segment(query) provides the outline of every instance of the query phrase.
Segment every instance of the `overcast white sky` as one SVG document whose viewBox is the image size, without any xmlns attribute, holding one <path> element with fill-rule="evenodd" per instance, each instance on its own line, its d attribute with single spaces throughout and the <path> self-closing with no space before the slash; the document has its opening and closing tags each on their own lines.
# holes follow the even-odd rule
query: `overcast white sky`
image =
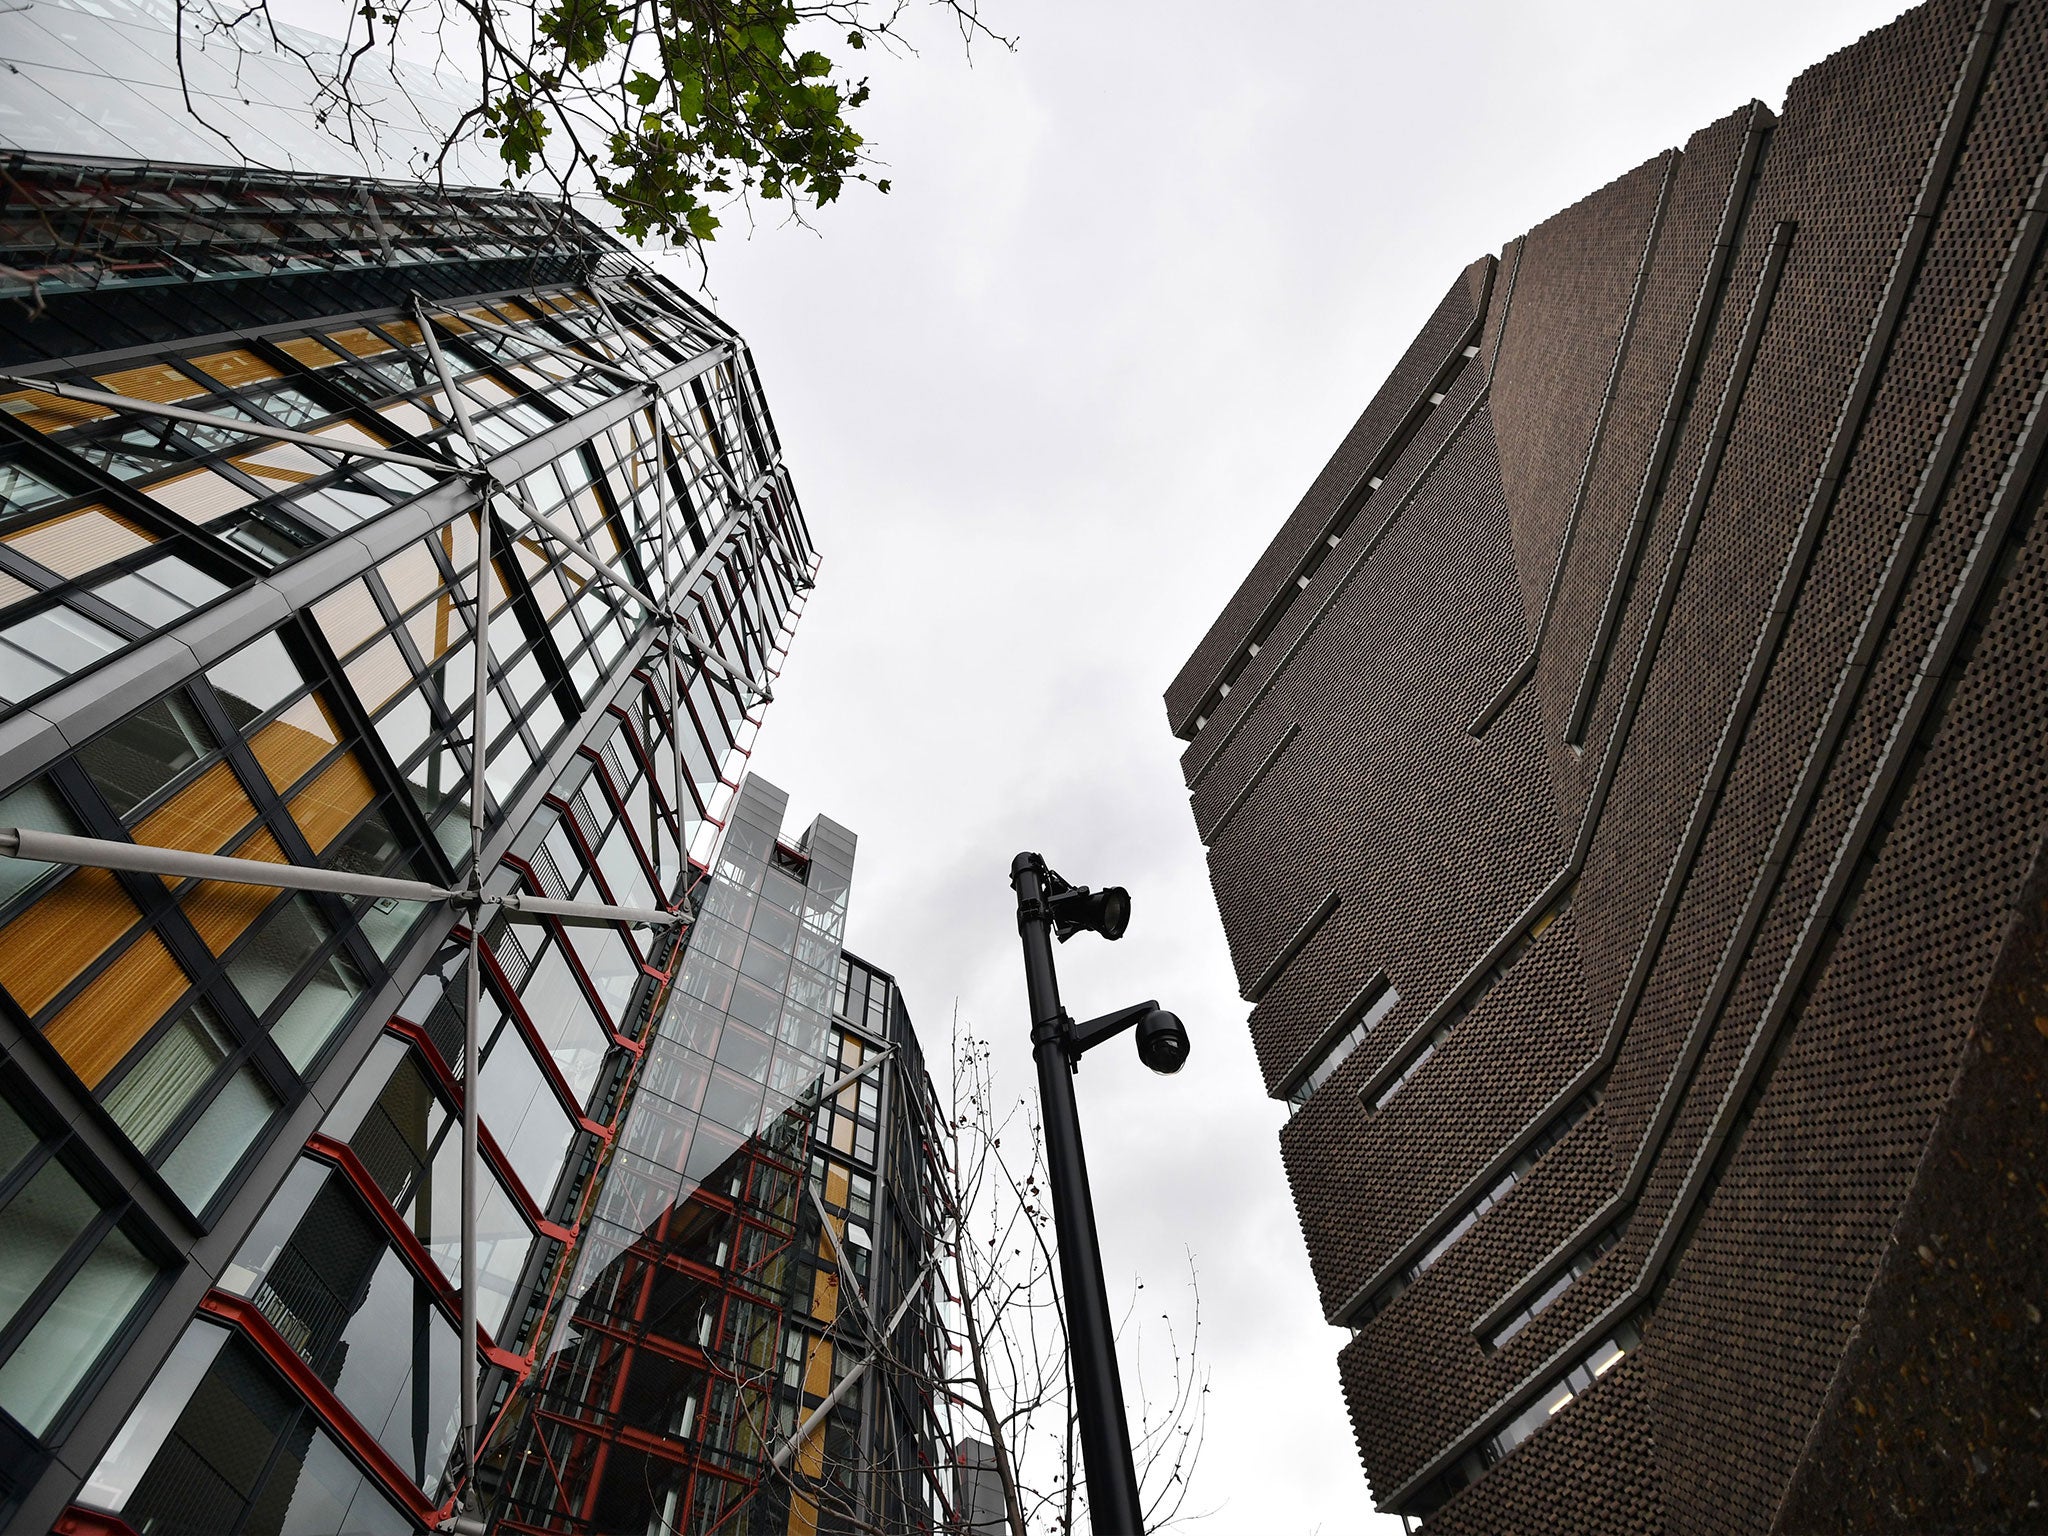
<svg viewBox="0 0 2048 1536">
<path fill-rule="evenodd" d="M 935 1055 L 953 1005 L 992 1039 L 1015 1092 L 1032 1084 L 1007 863 L 1019 848 L 1039 849 L 1071 880 L 1129 886 L 1136 915 L 1119 946 L 1079 940 L 1060 951 L 1068 1004 L 1079 1017 L 1155 994 L 1187 1020 L 1195 1051 L 1179 1077 L 1154 1078 L 1120 1045 L 1090 1057 L 1078 1084 L 1113 1292 L 1139 1273 L 1167 1300 L 1194 1251 L 1214 1390 L 1190 1533 L 1398 1531 L 1399 1521 L 1373 1514 L 1335 1375 L 1341 1332 L 1322 1325 L 1277 1151 L 1283 1108 L 1263 1098 L 1159 693 L 1462 266 L 1754 96 L 1776 108 L 1792 75 L 1902 10 L 1896 0 L 1291 5 L 986 3 L 991 22 L 1019 35 L 1015 54 L 977 48 L 972 69 L 934 25 L 917 60 L 878 64 L 861 127 L 896 183 L 889 197 L 856 190 L 806 232 L 777 227 L 718 241 L 711 260 L 715 303 L 752 344 L 825 563 L 753 763 L 791 793 L 793 825 L 823 810 L 861 835 L 850 944 L 897 975 Z"/>
</svg>

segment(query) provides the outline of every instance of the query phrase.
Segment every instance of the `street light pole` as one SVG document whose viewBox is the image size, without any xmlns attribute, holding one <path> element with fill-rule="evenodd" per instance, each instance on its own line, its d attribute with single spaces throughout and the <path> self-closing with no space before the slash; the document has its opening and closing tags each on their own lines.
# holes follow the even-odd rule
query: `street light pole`
<svg viewBox="0 0 2048 1536">
<path fill-rule="evenodd" d="M 1144 1527 L 1073 1085 L 1077 1052 L 1072 1050 L 1073 1022 L 1062 1007 L 1052 951 L 1051 877 L 1043 858 L 1027 851 L 1014 859 L 1010 878 L 1016 893 L 1046 1146 L 1077 1412 L 1092 1527 L 1097 1536 L 1142 1536 Z"/>
</svg>

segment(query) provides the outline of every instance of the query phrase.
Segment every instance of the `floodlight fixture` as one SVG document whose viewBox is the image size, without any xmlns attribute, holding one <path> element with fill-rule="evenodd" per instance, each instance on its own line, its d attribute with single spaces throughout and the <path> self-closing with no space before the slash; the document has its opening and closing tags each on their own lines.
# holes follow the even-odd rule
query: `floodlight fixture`
<svg viewBox="0 0 2048 1536">
<path fill-rule="evenodd" d="M 1131 899 L 1123 887 L 1108 887 L 1096 892 L 1085 886 L 1067 888 L 1049 897 L 1056 937 L 1063 942 L 1082 930 L 1093 932 L 1112 942 L 1121 938 L 1128 926 L 1131 913 Z"/>
</svg>

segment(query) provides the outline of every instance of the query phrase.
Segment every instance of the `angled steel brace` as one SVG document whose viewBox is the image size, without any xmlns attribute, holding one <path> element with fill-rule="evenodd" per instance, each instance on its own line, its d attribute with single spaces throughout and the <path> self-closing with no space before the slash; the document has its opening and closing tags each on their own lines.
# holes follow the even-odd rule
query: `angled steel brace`
<svg viewBox="0 0 2048 1536">
<path fill-rule="evenodd" d="M 336 437 L 330 437 L 171 404 L 148 401 L 59 381 L 0 374 L 0 383 L 123 413 L 169 419 L 341 454 L 349 454 L 407 466 L 445 476 L 460 472 L 458 467 L 445 460 L 431 459 L 382 446 Z"/>
</svg>

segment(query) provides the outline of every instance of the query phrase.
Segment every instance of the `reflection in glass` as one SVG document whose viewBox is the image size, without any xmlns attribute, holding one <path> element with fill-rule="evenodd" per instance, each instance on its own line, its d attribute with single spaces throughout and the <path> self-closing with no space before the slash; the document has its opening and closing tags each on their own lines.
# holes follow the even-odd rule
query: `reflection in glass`
<svg viewBox="0 0 2048 1536">
<path fill-rule="evenodd" d="M 33 1434 L 43 1434 L 148 1289 L 157 1269 L 118 1229 L 105 1236 L 0 1369 L 0 1404 Z"/>
<path fill-rule="evenodd" d="M 225 1181 L 279 1107 L 277 1099 L 252 1068 L 245 1066 L 228 1079 L 201 1117 L 159 1169 L 165 1179 L 192 1210 L 201 1210 Z"/>
<path fill-rule="evenodd" d="M 215 749 L 215 741 L 182 689 L 150 703 L 78 750 L 77 757 L 117 815 L 125 816 Z"/>
</svg>

